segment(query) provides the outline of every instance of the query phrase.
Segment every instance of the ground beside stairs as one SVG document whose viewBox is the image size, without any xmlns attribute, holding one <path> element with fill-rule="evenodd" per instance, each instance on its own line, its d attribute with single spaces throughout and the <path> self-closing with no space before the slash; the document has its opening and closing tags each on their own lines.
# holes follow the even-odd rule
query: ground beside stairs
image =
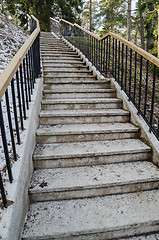
<svg viewBox="0 0 159 240">
<path fill-rule="evenodd" d="M 33 240 L 37 239 L 76 240 L 98 240 L 115 239 L 154 240 L 159 238 L 159 205 L 159 170 L 151 161 L 151 148 L 139 139 L 140 129 L 130 123 L 130 113 L 122 108 L 122 101 L 116 97 L 116 91 L 110 87 L 110 79 L 98 80 L 92 73 L 77 53 L 68 46 L 60 39 L 55 38 L 51 33 L 41 33 L 41 51 L 44 79 L 44 85 L 42 105 L 39 127 L 37 131 L 37 143 L 33 158 L 35 168 L 30 185 L 29 193 L 30 197 L 30 206 L 21 239 Z"/>
</svg>

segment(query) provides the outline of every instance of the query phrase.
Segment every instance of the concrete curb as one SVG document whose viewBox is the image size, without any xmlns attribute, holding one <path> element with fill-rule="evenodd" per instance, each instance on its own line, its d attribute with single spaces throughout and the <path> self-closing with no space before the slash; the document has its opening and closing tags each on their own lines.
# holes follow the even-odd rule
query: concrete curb
<svg viewBox="0 0 159 240">
<path fill-rule="evenodd" d="M 150 146 L 151 146 L 153 154 L 152 155 L 152 160 L 155 164 L 159 166 L 159 142 L 153 134 L 149 132 L 149 130 L 148 126 L 142 118 L 142 117 L 137 114 L 137 111 L 134 105 L 129 101 L 127 96 L 117 83 L 114 78 L 111 78 L 111 86 L 116 89 L 117 97 L 123 100 L 123 108 L 131 113 L 130 118 L 131 123 L 140 128 L 140 138 L 146 143 Z M 71 44 L 63 37 L 62 36 L 62 40 L 78 53 L 78 54 L 83 60 L 89 68 L 92 72 L 93 70 L 93 75 L 97 77 L 98 80 L 104 80 L 105 78 L 92 64 L 79 49 L 76 48 Z"/>
<path fill-rule="evenodd" d="M 21 140 L 22 144 L 17 146 L 17 153 L 20 157 L 18 159 L 16 163 L 14 163 L 12 168 L 14 181 L 11 185 L 8 181 L 4 189 L 8 192 L 7 198 L 15 203 L 14 204 L 3 210 L 2 217 L 0 224 L 0 239 L 7 240 L 16 240 L 20 239 L 21 232 L 24 224 L 25 218 L 28 208 L 29 204 L 28 191 L 28 187 L 32 174 L 33 170 L 32 155 L 34 150 L 35 144 L 35 134 L 38 126 L 39 120 L 39 114 L 41 109 L 41 105 L 43 84 L 43 78 L 36 79 L 36 81 L 34 92 L 32 96 L 32 101 L 29 106 L 30 108 L 27 114 L 28 119 L 24 122 L 25 130 L 21 134 Z"/>
</svg>

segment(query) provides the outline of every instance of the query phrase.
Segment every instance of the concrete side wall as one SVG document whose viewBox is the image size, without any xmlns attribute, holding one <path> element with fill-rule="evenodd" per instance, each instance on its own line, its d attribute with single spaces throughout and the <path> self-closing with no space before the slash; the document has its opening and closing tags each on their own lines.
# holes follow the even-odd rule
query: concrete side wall
<svg viewBox="0 0 159 240">
<path fill-rule="evenodd" d="M 32 101 L 29 106 L 30 109 L 27 113 L 27 119 L 24 123 L 25 129 L 21 135 L 21 140 L 22 144 L 17 146 L 17 154 L 19 155 L 18 162 L 14 163 L 12 168 L 13 172 L 13 176 L 14 180 L 12 184 L 8 183 L 6 184 L 5 189 L 8 193 L 7 198 L 15 203 L 3 210 L 2 214 L 2 218 L 0 221 L 0 239 L 9 240 L 16 240 L 20 239 L 20 236 L 25 219 L 29 204 L 28 191 L 28 187 L 33 170 L 32 157 L 33 152 L 35 147 L 35 135 L 39 122 L 39 115 L 41 108 L 42 93 L 43 83 L 43 78 L 38 78 L 40 79 L 36 79 L 36 83 L 33 96 L 32 94 Z"/>
<path fill-rule="evenodd" d="M 117 97 L 123 100 L 123 108 L 131 113 L 130 120 L 134 125 L 139 127 L 140 129 L 140 138 L 152 148 L 152 160 L 155 164 L 159 166 L 159 142 L 153 134 L 149 132 L 149 129 L 147 125 L 143 119 L 142 118 L 142 117 L 137 114 L 137 110 L 136 109 L 131 102 L 128 101 L 128 98 L 125 93 L 121 89 L 117 82 L 116 82 L 114 78 L 111 78 L 111 86 L 115 88 L 116 89 Z M 82 53 L 79 49 L 76 48 L 65 39 L 63 37 L 63 41 L 65 42 L 76 51 L 90 69 L 91 70 L 93 71 L 93 75 L 98 77 L 96 78 L 99 79 L 105 79 L 105 77 L 104 76 L 100 74 L 100 72 L 96 70 L 96 69 L 86 57 Z"/>
</svg>

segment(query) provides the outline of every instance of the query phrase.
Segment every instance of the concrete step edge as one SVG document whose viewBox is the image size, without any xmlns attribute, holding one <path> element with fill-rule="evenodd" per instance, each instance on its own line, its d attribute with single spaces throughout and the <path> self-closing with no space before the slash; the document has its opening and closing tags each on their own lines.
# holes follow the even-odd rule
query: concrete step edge
<svg viewBox="0 0 159 240">
<path fill-rule="evenodd" d="M 122 237 L 126 237 L 154 232 L 158 232 L 159 222 L 158 212 L 159 210 L 159 190 L 148 191 L 125 194 L 114 196 L 115 195 L 98 198 L 71 200 L 56 202 L 48 202 L 32 204 L 30 212 L 28 216 L 29 221 L 26 222 L 25 228 L 23 234 L 22 239 L 60 239 L 71 240 L 88 239 L 94 240 L 99 239 L 121 239 Z M 47 218 L 47 225 L 40 219 Z M 43 209 L 42 213 L 38 215 L 39 209 Z M 38 226 L 36 232 L 34 226 Z M 71 213 L 73 217 L 71 219 Z"/>
</svg>

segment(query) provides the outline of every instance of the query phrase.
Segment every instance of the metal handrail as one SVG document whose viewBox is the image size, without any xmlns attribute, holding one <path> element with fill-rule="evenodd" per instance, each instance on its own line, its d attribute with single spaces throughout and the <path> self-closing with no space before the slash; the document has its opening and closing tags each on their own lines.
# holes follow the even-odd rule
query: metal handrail
<svg viewBox="0 0 159 240">
<path fill-rule="evenodd" d="M 101 38 L 97 36 L 89 31 L 76 24 L 72 24 L 62 19 L 59 21 L 57 21 L 60 29 L 60 34 L 68 40 L 72 44 L 83 52 L 89 60 L 103 75 L 108 76 L 113 76 L 122 89 L 127 95 L 129 100 L 133 103 L 137 110 L 139 115 L 141 115 L 149 127 L 149 131 L 154 133 L 154 134 L 159 141 L 159 117 L 156 112 L 159 112 L 159 108 L 158 104 L 159 100 L 159 59 L 156 57 L 118 35 L 110 32 Z M 54 26 L 55 19 L 51 19 L 52 25 Z"/>
<path fill-rule="evenodd" d="M 93 33 L 88 30 L 85 29 L 77 24 L 73 24 L 63 19 L 58 20 L 60 21 L 54 19 L 50 17 L 50 20 L 54 21 L 60 24 L 61 23 L 66 23 L 70 25 L 71 26 L 76 27 L 80 29 L 84 32 L 98 40 L 101 41 L 105 39 L 110 36 L 114 37 L 113 38 L 118 40 L 123 43 L 127 46 L 131 48 L 135 51 L 142 56 L 147 59 L 154 64 L 159 67 L 159 58 L 156 57 L 146 51 L 129 41 L 128 41 L 119 35 L 114 33 L 110 32 L 106 34 L 102 37 L 99 37 Z"/>
<path fill-rule="evenodd" d="M 10 162 L 10 155 L 8 149 L 8 142 L 11 141 L 12 150 L 12 154 L 15 162 L 17 159 L 15 137 L 13 131 L 13 119 L 11 116 L 10 106 L 13 108 L 14 118 L 15 123 L 14 123 L 16 131 L 17 144 L 21 145 L 19 129 L 24 130 L 24 120 L 26 120 L 26 115 L 29 108 L 29 102 L 31 102 L 31 96 L 33 92 L 34 87 L 36 78 L 40 77 L 40 41 L 39 43 L 40 29 L 39 22 L 34 16 L 30 16 L 30 22 L 31 26 L 30 27 L 32 33 L 23 45 L 18 52 L 12 59 L 8 65 L 0 75 L 0 129 L 4 153 L 10 184 L 13 180 L 12 168 Z M 3 183 L 2 179 L 1 170 L 0 172 L 0 189 L 4 207 L 7 207 L 7 200 Z M 6 134 L 6 124 L 4 121 L 4 114 L 3 107 L 5 107 L 7 114 L 10 137 L 10 140 Z M 18 114 L 17 107 L 19 110 L 19 117 Z"/>
</svg>

